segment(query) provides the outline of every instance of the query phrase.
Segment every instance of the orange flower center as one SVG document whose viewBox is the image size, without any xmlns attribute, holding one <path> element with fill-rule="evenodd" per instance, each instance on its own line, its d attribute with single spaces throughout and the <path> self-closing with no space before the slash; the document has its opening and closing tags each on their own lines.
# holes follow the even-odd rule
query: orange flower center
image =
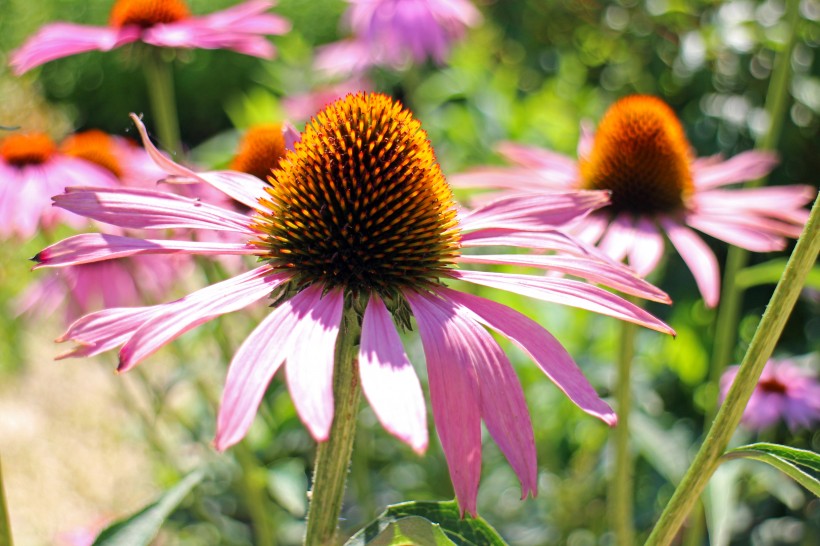
<svg viewBox="0 0 820 546">
<path fill-rule="evenodd" d="M 774 378 L 770 378 L 759 381 L 758 387 L 761 391 L 769 393 L 784 394 L 787 392 L 787 387 L 782 382 Z"/>
<path fill-rule="evenodd" d="M 53 154 L 56 150 L 56 146 L 50 137 L 43 133 L 31 133 L 27 134 L 15 134 L 5 137 L 0 144 L 0 155 L 4 158 L 7 163 L 21 167 L 25 165 L 35 165 L 45 163 Z"/>
<path fill-rule="evenodd" d="M 129 25 L 135 25 L 145 28 L 158 24 L 175 22 L 191 16 L 189 10 L 185 2 L 181 0 L 117 0 L 113 7 L 110 15 L 109 22 L 112 27 L 119 28 Z"/>
<path fill-rule="evenodd" d="M 284 156 L 286 151 L 282 124 L 263 124 L 254 126 L 248 130 L 240 143 L 238 151 L 230 165 L 230 169 L 251 174 L 263 180 L 267 180 L 273 169 L 279 166 L 280 159 Z"/>
<path fill-rule="evenodd" d="M 610 190 L 612 206 L 615 212 L 631 212 L 639 214 L 669 212 L 682 208 L 687 197 L 693 190 L 689 145 L 682 126 L 671 108 L 657 97 L 636 95 L 623 98 L 612 105 L 602 119 L 596 132 L 591 153 L 578 161 L 584 189 Z"/>
<path fill-rule="evenodd" d="M 112 138 L 101 130 L 90 130 L 69 136 L 61 143 L 61 151 L 68 155 L 94 163 L 106 169 L 120 179 L 122 173 L 122 168 L 114 150 L 114 143 Z"/>
</svg>

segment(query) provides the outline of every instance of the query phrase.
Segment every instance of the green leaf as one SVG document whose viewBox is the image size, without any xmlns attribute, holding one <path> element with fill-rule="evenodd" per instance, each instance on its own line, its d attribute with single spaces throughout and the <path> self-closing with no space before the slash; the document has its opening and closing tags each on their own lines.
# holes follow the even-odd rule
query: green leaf
<svg viewBox="0 0 820 546">
<path fill-rule="evenodd" d="M 2 467 L 0 464 L 0 546 L 12 546 L 13 542 L 12 539 L 11 528 L 5 496 L 2 472 Z"/>
<path fill-rule="evenodd" d="M 155 538 L 164 522 L 197 484 L 202 481 L 204 474 L 198 471 L 188 475 L 172 488 L 168 490 L 155 501 L 136 513 L 122 520 L 115 522 L 102 531 L 93 544 L 93 546 L 137 546 L 148 545 Z"/>
<path fill-rule="evenodd" d="M 780 470 L 805 487 L 815 495 L 820 497 L 820 479 L 798 467 L 805 467 L 815 473 L 820 472 L 820 455 L 813 452 L 770 443 L 756 443 L 732 449 L 723 455 L 723 460 L 728 460 L 740 458 L 747 458 L 765 462 Z"/>
<path fill-rule="evenodd" d="M 735 280 L 736 285 L 742 288 L 746 289 L 754 286 L 766 284 L 776 284 L 779 280 L 785 268 L 787 261 L 784 257 L 748 267 L 742 270 L 736 275 Z M 809 272 L 805 282 L 805 286 L 816 289 L 820 289 L 820 266 L 815 266 Z"/>
<path fill-rule="evenodd" d="M 466 514 L 462 520 L 456 501 L 430 502 L 413 501 L 391 506 L 374 521 L 355 535 L 347 542 L 345 546 L 394 546 L 411 544 L 421 546 L 507 546 L 499 534 L 482 517 L 474 518 Z"/>
</svg>

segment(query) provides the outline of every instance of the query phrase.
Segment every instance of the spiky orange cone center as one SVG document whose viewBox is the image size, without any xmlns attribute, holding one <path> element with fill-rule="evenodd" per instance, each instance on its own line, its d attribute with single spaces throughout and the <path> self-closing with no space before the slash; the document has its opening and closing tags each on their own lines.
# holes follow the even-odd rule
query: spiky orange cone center
<svg viewBox="0 0 820 546">
<path fill-rule="evenodd" d="M 611 209 L 616 212 L 630 212 L 639 214 L 665 213 L 681 209 L 693 189 L 690 148 L 682 126 L 671 108 L 655 97 L 635 95 L 621 99 L 611 106 L 597 128 L 592 149 L 588 156 L 580 158 L 579 163 L 583 187 L 587 189 L 608 190 L 612 192 Z"/>
<path fill-rule="evenodd" d="M 269 198 L 264 202 L 271 210 L 259 223 L 268 236 L 260 244 L 267 249 L 267 259 L 275 266 L 292 272 L 297 287 L 319 282 L 328 287 L 341 287 L 354 295 L 374 292 L 386 299 L 395 298 L 402 287 L 421 287 L 435 282 L 458 257 L 460 238 L 453 196 L 436 160 L 426 134 L 410 112 L 385 95 L 359 93 L 335 102 L 311 120 L 294 151 L 288 152 L 270 178 Z"/>
<path fill-rule="evenodd" d="M 56 146 L 50 137 L 43 133 L 28 133 L 26 134 L 13 134 L 6 137 L 0 142 L 0 155 L 4 158 L 7 163 L 17 166 L 44 164 L 53 155 L 56 150 Z"/>
<path fill-rule="evenodd" d="M 230 165 L 231 169 L 253 175 L 263 180 L 267 180 L 271 173 L 272 169 L 277 168 L 281 159 L 284 155 L 286 150 L 282 124 L 263 124 L 254 126 L 248 129 L 240 143 L 237 153 Z"/>
<path fill-rule="evenodd" d="M 117 0 L 112 9 L 109 19 L 109 24 L 117 29 L 127 25 L 134 25 L 147 28 L 157 24 L 174 22 L 190 17 L 190 12 L 185 2 L 181 0 Z"/>
<path fill-rule="evenodd" d="M 64 139 L 60 147 L 64 154 L 83 159 L 101 166 L 119 178 L 123 175 L 121 164 L 115 152 L 113 139 L 107 134 L 99 130 L 90 130 L 74 134 Z"/>
</svg>

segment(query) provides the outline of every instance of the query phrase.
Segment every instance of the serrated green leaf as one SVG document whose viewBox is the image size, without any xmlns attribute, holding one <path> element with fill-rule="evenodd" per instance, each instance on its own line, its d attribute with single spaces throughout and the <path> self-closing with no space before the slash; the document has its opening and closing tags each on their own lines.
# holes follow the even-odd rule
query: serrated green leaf
<svg viewBox="0 0 820 546">
<path fill-rule="evenodd" d="M 724 454 L 722 459 L 727 460 L 742 458 L 747 458 L 764 462 L 769 464 L 785 473 L 805 487 L 815 495 L 820 497 L 820 480 L 797 466 L 808 468 L 815 473 L 820 472 L 820 454 L 809 451 L 776 444 L 764 443 L 756 443 L 732 449 Z"/>
<path fill-rule="evenodd" d="M 740 287 L 746 289 L 754 286 L 766 284 L 776 284 L 781 277 L 788 259 L 782 258 L 774 260 L 748 267 L 740 271 L 735 278 L 735 284 Z M 816 266 L 809 271 L 804 285 L 811 288 L 820 289 L 820 267 Z"/>
<path fill-rule="evenodd" d="M 188 475 L 172 488 L 168 490 L 155 501 L 131 516 L 113 523 L 101 532 L 94 542 L 92 546 L 147 546 L 155 538 L 164 522 L 190 492 L 203 478 L 204 474 L 197 471 Z"/>
<path fill-rule="evenodd" d="M 423 546 L 441 546 L 453 544 L 457 546 L 507 546 L 499 534 L 482 517 L 474 518 L 467 515 L 462 519 L 456 502 L 422 502 L 412 501 L 391 506 L 374 521 L 355 535 L 347 542 L 345 546 L 361 546 L 368 545 L 389 546 L 413 544 Z"/>
<path fill-rule="evenodd" d="M 3 482 L 2 466 L 0 463 L 0 546 L 11 546 L 13 545 L 10 522 L 5 497 L 5 490 Z"/>
</svg>

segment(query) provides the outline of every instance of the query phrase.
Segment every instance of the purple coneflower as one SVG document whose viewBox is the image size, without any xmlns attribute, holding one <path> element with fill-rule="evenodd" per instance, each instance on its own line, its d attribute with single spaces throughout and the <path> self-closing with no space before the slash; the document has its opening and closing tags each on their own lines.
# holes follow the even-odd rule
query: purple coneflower
<svg viewBox="0 0 820 546">
<path fill-rule="evenodd" d="M 282 34 L 290 30 L 290 24 L 280 17 L 266 12 L 275 2 L 267 0 L 251 0 L 233 7 L 204 16 L 192 16 L 184 0 L 117 0 L 112 8 L 108 26 L 101 27 L 66 23 L 53 23 L 45 25 L 20 48 L 11 53 L 11 65 L 17 76 L 47 62 L 76 54 L 95 50 L 108 51 L 133 42 L 141 42 L 159 47 L 174 48 L 224 49 L 264 58 L 272 58 L 275 52 L 274 46 L 263 36 Z"/>
<path fill-rule="evenodd" d="M 773 426 L 783 419 L 792 431 L 800 428 L 811 429 L 820 419 L 820 386 L 815 375 L 801 368 L 790 360 L 769 360 L 766 365 L 743 413 L 742 422 L 748 429 L 761 430 Z M 732 366 L 725 371 L 721 379 L 721 398 L 725 397 L 738 371 L 739 366 Z"/>
<path fill-rule="evenodd" d="M 524 496 L 536 490 L 536 466 L 533 433 L 522 390 L 508 359 L 488 330 L 492 330 L 516 342 L 566 395 L 583 410 L 613 426 L 616 419 L 556 339 L 527 316 L 485 298 L 448 288 L 445 283 L 456 279 L 595 311 L 669 333 L 671 329 L 642 309 L 601 288 L 577 280 L 525 274 L 508 274 L 462 269 L 463 264 L 507 264 L 557 270 L 648 299 L 668 302 L 667 296 L 620 265 L 599 257 L 553 228 L 608 202 L 605 192 L 589 191 L 500 199 L 461 217 L 426 135 L 409 111 L 383 94 L 357 94 L 334 103 L 318 114 L 266 182 L 242 173 L 195 173 L 170 161 L 151 145 L 139 120 L 134 116 L 149 152 L 170 175 L 207 181 L 254 211 L 250 217 L 180 196 L 155 191 L 72 188 L 54 198 L 56 206 L 126 228 L 153 229 L 181 228 L 232 231 L 244 235 L 247 243 L 213 243 L 155 239 L 147 240 L 91 234 L 74 236 L 49 247 L 34 257 L 39 266 L 63 266 L 142 254 L 236 254 L 257 256 L 262 263 L 254 269 L 161 306 L 109 309 L 80 318 L 59 340 L 78 344 L 62 357 L 94 355 L 120 346 L 119 371 L 128 370 L 165 344 L 195 326 L 259 300 L 271 299 L 273 310 L 242 343 L 230 364 L 217 422 L 216 447 L 222 451 L 245 436 L 272 376 L 283 366 L 296 411 L 316 441 L 326 441 L 333 417 L 334 349 L 343 318 L 352 312 L 361 326 L 358 366 L 363 391 L 384 428 L 421 453 L 428 444 L 425 406 L 420 383 L 402 347 L 397 328 L 417 326 L 426 357 L 434 419 L 462 509 L 475 513 L 481 462 L 481 419 L 521 479 Z M 479 246 L 536 248 L 563 251 L 564 255 L 462 254 L 462 249 Z"/>
<path fill-rule="evenodd" d="M 406 68 L 410 63 L 424 63 L 428 58 L 441 65 L 446 61 L 453 43 L 461 39 L 468 27 L 477 25 L 482 19 L 479 11 L 467 0 L 346 0 L 352 5 L 346 14 L 346 22 L 353 34 L 351 39 L 324 46 L 317 57 L 317 69 L 334 74 L 358 74 L 374 66 L 384 66 L 396 69 Z"/>
<path fill-rule="evenodd" d="M 777 164 L 776 156 L 770 152 L 752 151 L 742 153 L 728 160 L 717 157 L 694 158 L 682 126 L 672 110 L 659 98 L 637 95 L 623 98 L 611 106 L 601 121 L 595 134 L 584 132 L 578 146 L 578 161 L 547 150 L 506 142 L 499 147 L 501 154 L 518 166 L 505 168 L 482 168 L 450 178 L 454 187 L 503 189 L 507 192 L 535 192 L 550 189 L 602 189 L 612 191 L 611 205 L 597 211 L 578 224 L 575 233 L 587 242 L 597 243 L 606 254 L 619 261 L 627 257 L 630 266 L 643 276 L 653 271 L 664 254 L 664 232 L 691 271 L 706 303 L 711 307 L 717 304 L 720 291 L 719 269 L 715 255 L 692 228 L 734 245 L 756 252 L 776 251 L 785 247 L 786 237 L 798 237 L 809 213 L 803 207 L 815 194 L 810 186 L 784 186 L 753 189 L 728 189 L 723 186 L 765 176 Z"/>
</svg>

